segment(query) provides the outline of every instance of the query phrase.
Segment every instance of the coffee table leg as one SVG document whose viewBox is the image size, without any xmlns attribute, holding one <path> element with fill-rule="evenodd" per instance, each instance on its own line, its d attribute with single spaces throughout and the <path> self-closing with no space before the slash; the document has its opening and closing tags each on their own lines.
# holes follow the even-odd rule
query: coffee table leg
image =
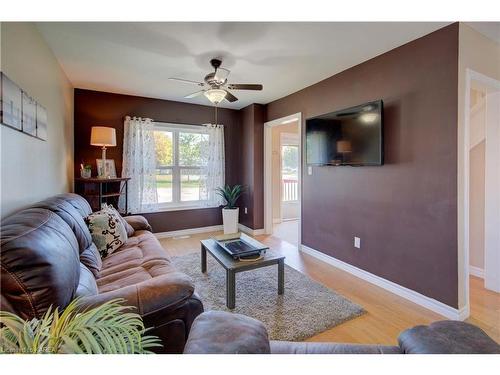
<svg viewBox="0 0 500 375">
<path fill-rule="evenodd" d="M 284 259 L 283 259 L 279 261 L 278 266 L 278 294 L 280 295 L 284 294 Z"/>
<path fill-rule="evenodd" d="M 207 269 L 207 252 L 204 246 L 202 244 L 201 246 L 201 269 L 202 273 L 206 273 Z"/>
<path fill-rule="evenodd" d="M 227 270 L 226 273 L 226 304 L 229 309 L 234 309 L 235 307 L 235 274 L 232 270 Z"/>
</svg>

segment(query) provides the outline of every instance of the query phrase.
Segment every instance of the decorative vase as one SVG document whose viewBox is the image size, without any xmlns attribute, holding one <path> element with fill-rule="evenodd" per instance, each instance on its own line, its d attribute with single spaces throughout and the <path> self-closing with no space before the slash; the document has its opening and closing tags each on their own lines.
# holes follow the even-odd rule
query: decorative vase
<svg viewBox="0 0 500 375">
<path fill-rule="evenodd" d="M 238 231 L 238 226 L 239 208 L 235 208 L 231 209 L 227 208 L 223 208 L 222 210 L 223 220 L 224 234 L 228 234 L 237 233 Z"/>
<path fill-rule="evenodd" d="M 82 169 L 80 170 L 81 174 L 81 177 L 84 178 L 90 178 L 91 176 L 91 169 Z"/>
</svg>

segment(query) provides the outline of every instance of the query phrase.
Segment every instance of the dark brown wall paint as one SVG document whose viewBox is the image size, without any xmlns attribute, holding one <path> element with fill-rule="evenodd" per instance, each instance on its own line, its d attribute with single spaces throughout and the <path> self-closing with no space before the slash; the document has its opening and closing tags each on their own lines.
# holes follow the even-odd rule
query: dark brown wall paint
<svg viewBox="0 0 500 375">
<path fill-rule="evenodd" d="M 93 174 L 96 174 L 95 165 L 95 159 L 101 157 L 101 151 L 99 147 L 90 146 L 90 130 L 92 126 L 107 126 L 116 128 L 117 136 L 117 147 L 108 148 L 107 157 L 115 160 L 117 174 L 121 173 L 122 162 L 123 122 L 126 115 L 152 118 L 157 121 L 184 124 L 200 124 L 214 122 L 214 108 L 209 106 L 203 106 L 164 100 L 94 91 L 79 89 L 75 89 L 74 102 L 75 175 L 79 175 L 79 164 L 84 161 L 93 165 Z M 222 224 L 220 209 L 216 208 L 165 212 L 145 215 L 151 223 L 155 232 L 169 231 Z M 219 123 L 224 124 L 225 130 L 226 182 L 230 184 L 239 183 L 240 149 L 240 111 L 225 109 L 219 109 L 218 114 Z"/>
<path fill-rule="evenodd" d="M 381 98 L 385 106 L 385 165 L 381 167 L 314 167 L 312 177 L 303 168 L 302 227 L 302 241 L 305 245 L 454 307 L 458 307 L 457 240 L 457 105 L 458 69 L 458 24 L 453 24 L 345 71 L 305 89 L 267 105 L 267 121 L 302 111 L 303 119 Z M 353 247 L 353 236 L 361 237 L 361 250 Z"/>
<path fill-rule="evenodd" d="M 242 132 L 241 136 L 242 144 L 242 161 L 240 175 L 241 184 L 246 186 L 245 192 L 242 196 L 240 204 L 240 223 L 252 229 L 259 229 L 263 228 L 264 217 L 263 210 L 264 191 L 263 182 L 263 139 L 265 115 L 265 107 L 258 104 L 253 104 L 246 107 L 241 110 L 241 116 Z M 247 207 L 248 213 L 244 214 L 244 207 Z"/>
</svg>

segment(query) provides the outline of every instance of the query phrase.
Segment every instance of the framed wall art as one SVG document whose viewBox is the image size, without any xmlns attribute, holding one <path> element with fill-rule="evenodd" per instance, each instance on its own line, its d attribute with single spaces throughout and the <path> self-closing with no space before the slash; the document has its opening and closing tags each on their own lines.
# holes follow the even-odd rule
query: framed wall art
<svg viewBox="0 0 500 375">
<path fill-rule="evenodd" d="M 36 105 L 36 136 L 41 139 L 43 140 L 47 140 L 47 109 L 38 103 Z"/>
<path fill-rule="evenodd" d="M 27 134 L 34 136 L 36 136 L 36 101 L 27 93 L 23 91 L 22 100 L 22 131 Z"/>
<path fill-rule="evenodd" d="M 4 74 L 0 73 L 0 112 L 0 122 L 5 125 L 20 131 L 22 130 L 22 90 L 11 80 Z"/>
</svg>

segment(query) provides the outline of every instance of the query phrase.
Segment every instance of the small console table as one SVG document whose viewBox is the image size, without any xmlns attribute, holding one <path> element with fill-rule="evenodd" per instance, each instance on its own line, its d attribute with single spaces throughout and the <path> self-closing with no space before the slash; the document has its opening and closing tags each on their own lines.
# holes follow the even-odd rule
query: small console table
<svg viewBox="0 0 500 375">
<path fill-rule="evenodd" d="M 124 177 L 120 178 L 75 178 L 75 192 L 85 198 L 89 203 L 93 211 L 99 211 L 103 203 L 113 204 L 114 207 L 118 209 L 118 200 L 121 195 L 124 195 L 125 199 L 125 211 L 120 213 L 124 215 L 128 215 L 128 182 L 131 177 Z"/>
</svg>

